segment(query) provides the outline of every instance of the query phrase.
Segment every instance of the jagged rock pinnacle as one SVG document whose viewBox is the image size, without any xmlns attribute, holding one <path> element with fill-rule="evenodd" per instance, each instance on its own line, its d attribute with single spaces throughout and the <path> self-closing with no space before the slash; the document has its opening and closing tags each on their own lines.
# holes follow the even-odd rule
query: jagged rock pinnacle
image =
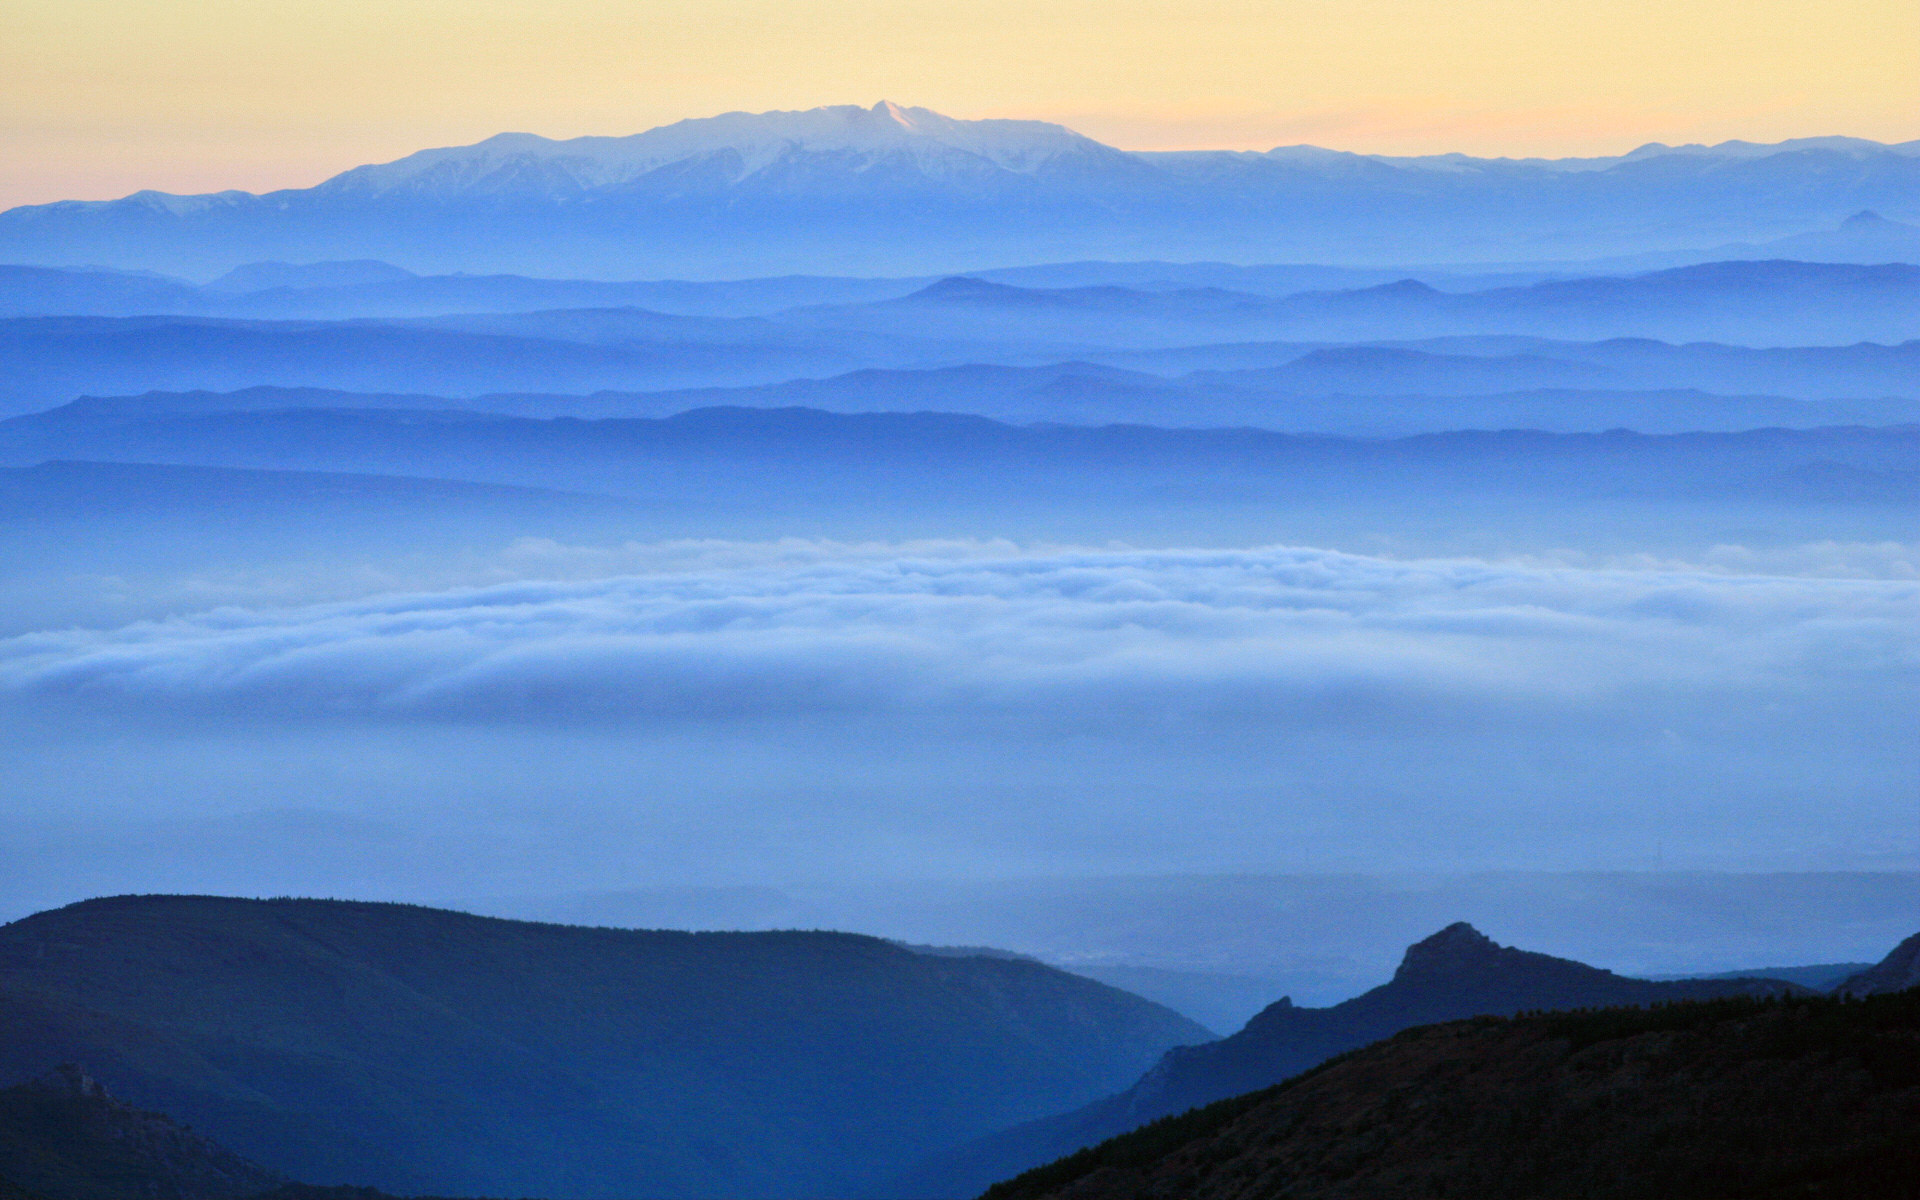
<svg viewBox="0 0 1920 1200">
<path fill-rule="evenodd" d="M 1457 922 L 1408 947 L 1395 979 L 1455 973 L 1486 961 L 1498 953 L 1498 945 L 1467 922 Z"/>
</svg>

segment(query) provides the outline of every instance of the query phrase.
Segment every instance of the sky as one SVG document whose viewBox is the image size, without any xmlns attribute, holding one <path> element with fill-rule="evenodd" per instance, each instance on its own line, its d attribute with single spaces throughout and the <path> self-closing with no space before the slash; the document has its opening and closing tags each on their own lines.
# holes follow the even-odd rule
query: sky
<svg viewBox="0 0 1920 1200">
<path fill-rule="evenodd" d="M 1307 142 L 1363 152 L 1564 155 L 1620 153 L 1640 144 L 1845 134 L 1897 142 L 1920 137 L 1920 6 L 1904 0 L 885 0 L 12 0 L 0 8 L 0 205 L 111 197 L 147 187 L 179 192 L 309 186 L 350 166 L 517 129 L 555 137 L 628 134 L 689 116 L 892 100 L 962 116 L 1052 119 L 1125 149 L 1263 148 Z"/>
</svg>

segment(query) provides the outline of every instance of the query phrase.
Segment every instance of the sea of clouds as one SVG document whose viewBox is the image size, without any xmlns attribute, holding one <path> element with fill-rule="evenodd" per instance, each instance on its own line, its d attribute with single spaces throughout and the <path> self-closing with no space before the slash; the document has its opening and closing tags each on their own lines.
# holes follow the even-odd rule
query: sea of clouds
<svg viewBox="0 0 1920 1200">
<path fill-rule="evenodd" d="M 175 886 L 209 841 L 227 846 L 209 886 L 230 886 L 234 861 L 269 861 L 281 845 L 318 864 L 334 821 L 340 857 L 325 868 L 375 894 L 442 855 L 548 885 L 610 886 L 645 864 L 650 878 L 787 878 L 866 865 L 920 871 L 1514 865 L 1908 866 L 1920 851 L 1911 714 L 1920 689 L 1920 581 L 1821 570 L 1771 574 L 1713 564 L 1621 567 L 1384 559 L 1295 546 L 1219 551 L 1024 550 L 997 542 L 870 546 L 788 542 L 590 550 L 524 546 L 558 577 L 279 607 L 229 607 L 104 630 L 48 630 L 0 640 L 1 739 L 17 767 L 6 810 L 37 871 L 61 870 L 63 846 L 106 845 L 101 828 L 146 829 L 141 884 Z M 485 891 L 464 865 L 437 886 Z"/>
<path fill-rule="evenodd" d="M 1915 582 L 1378 559 L 1315 549 L 896 556 L 775 549 L 689 570 L 571 581 L 522 582 L 273 610 L 225 609 L 113 630 L 40 632 L 0 642 L 0 685 L 10 693 L 170 714 L 212 709 L 280 717 L 435 717 L 538 722 L 587 718 L 652 722 L 815 711 L 1067 712 L 1094 723 L 1168 709 L 1213 711 L 1222 719 L 1313 719 L 1332 703 L 1388 717 L 1445 721 L 1503 705 L 1594 714 L 1648 692 L 1783 699 L 1911 679 L 1920 659 L 1920 585 Z"/>
</svg>

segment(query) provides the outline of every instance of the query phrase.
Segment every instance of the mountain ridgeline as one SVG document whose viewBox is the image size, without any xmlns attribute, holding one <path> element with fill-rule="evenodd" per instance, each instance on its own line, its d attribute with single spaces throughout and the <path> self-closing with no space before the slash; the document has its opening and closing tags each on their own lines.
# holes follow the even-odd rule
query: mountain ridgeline
<svg viewBox="0 0 1920 1200">
<path fill-rule="evenodd" d="M 1806 990 L 1777 980 L 1741 979 L 1658 982 L 1629 978 L 1573 961 L 1498 945 L 1466 924 L 1455 924 L 1410 947 L 1391 981 L 1330 1008 L 1302 1008 L 1284 998 L 1255 1016 L 1241 1031 L 1215 1042 L 1172 1050 L 1131 1088 L 1081 1109 L 1000 1133 L 924 1166 L 908 1185 L 921 1195 L 948 1196 L 971 1194 L 990 1184 L 1150 1122 L 1286 1080 L 1322 1062 L 1416 1026 L 1486 1015 L 1510 1015 L 1525 1011 L 1653 1005 L 1730 996 L 1761 997 L 1806 994 Z"/>
<path fill-rule="evenodd" d="M 98 304 L 33 283 L 33 270 L 0 267 L 0 415 L 46 408 L 86 395 L 279 387 L 463 397 L 515 392 L 552 393 L 763 387 L 867 371 L 893 372 L 900 394 L 875 400 L 875 379 L 840 401 L 896 407 L 913 395 L 941 410 L 1048 420 L 1128 420 L 1159 424 L 1251 424 L 1338 432 L 1273 404 L 1283 397 L 1462 397 L 1545 390 L 1615 392 L 1694 388 L 1722 395 L 1825 401 L 1915 398 L 1911 359 L 1920 324 L 1920 266 L 1731 261 L 1629 275 L 1598 274 L 1504 286 L 1458 280 L 1446 291 L 1412 279 L 1368 288 L 1266 295 L 1212 288 L 1024 287 L 965 276 L 855 302 L 801 303 L 744 316 L 658 311 L 610 296 L 526 296 L 507 288 L 476 312 L 452 306 L 405 318 L 346 308 L 325 320 L 206 314 L 150 296 L 152 281 L 137 278 L 125 305 Z M 955 370 L 1043 368 L 1115 386 L 1113 398 L 1060 396 L 1050 407 L 982 408 Z M 1436 407 L 1426 428 L 1460 428 L 1478 418 Z M 660 395 L 648 413 L 664 416 L 701 402 Z M 1775 423 L 1802 424 L 1786 407 L 1772 413 Z M 1871 402 L 1850 415 L 1874 419 Z"/>
<path fill-rule="evenodd" d="M 1858 996 L 1893 993 L 1920 988 L 1920 933 L 1902 941 L 1882 962 L 1841 981 L 1835 989 L 1839 994 Z"/>
<path fill-rule="evenodd" d="M 689 120 L 634 135 L 557 141 L 518 132 L 348 170 L 315 187 L 257 195 L 233 191 L 188 197 L 144 191 L 114 202 L 59 202 L 0 213 L 0 258 L 51 265 L 89 262 L 212 275 L 255 260 L 392 260 L 419 270 L 583 274 L 590 271 L 718 277 L 828 270 L 859 274 L 946 271 L 975 265 L 1105 257 L 1238 258 L 1256 246 L 1268 261 L 1435 261 L 1574 258 L 1672 249 L 1675 229 L 1705 245 L 1757 246 L 1866 211 L 1909 220 L 1920 188 L 1920 147 L 1840 138 L 1801 139 L 1775 145 L 1645 146 L 1621 157 L 1556 161 L 1360 155 L 1299 146 L 1244 152 L 1128 153 L 1044 121 L 959 121 L 925 109 L 885 103 Z M 1856 230 L 1856 240 L 1875 246 L 1874 230 Z"/>
<path fill-rule="evenodd" d="M 1089 1100 L 1127 1084 L 1168 1048 L 1211 1036 L 1196 1024 L 1135 996 L 1028 960 L 921 955 L 874 938 L 824 933 L 698 934 L 546 926 L 389 904 L 130 896 L 51 910 L 0 928 L 0 1072 L 13 1079 L 38 1077 L 64 1061 L 83 1064 L 129 1102 L 163 1111 L 257 1163 L 311 1183 L 373 1184 L 393 1191 L 590 1198 L 849 1195 L 943 1146 Z"/>
<path fill-rule="evenodd" d="M 1339 1058 L 1280 1085 L 1169 1118 L 996 1186 L 985 1200 L 1368 1200 L 1414 1196 L 1488 1200 L 1679 1198 L 1690 1200 L 1910 1200 L 1920 1193 L 1920 990 L 1851 1001 L 1826 998 L 1732 999 L 1659 1008 L 1483 1019 L 1422 1027 Z"/>
<path fill-rule="evenodd" d="M 1920 935 L 1862 971 L 1868 952 L 1911 929 L 1910 873 L 1706 874 L 1803 846 L 1911 859 L 1911 667 L 1920 651 L 1920 146 L 1841 138 L 1673 147 L 1566 161 L 1274 151 L 1133 154 L 1041 121 L 969 121 L 888 103 L 692 120 L 631 136 L 552 140 L 518 132 L 348 170 L 310 189 L 55 203 L 0 212 L 1 862 L 0 984 L 0 1200 L 377 1200 L 387 1192 L 625 1200 L 1028 1200 L 1642 1200 L 1882 1200 L 1920 1181 Z M 1791 975 L 1643 979 L 1497 944 L 1463 922 L 1398 948 L 1459 915 L 1645 973 L 1798 961 Z M 148 893 L 54 905 L 93 892 L 336 892 L 348 878 L 365 894 L 460 897 L 493 917 L 401 904 Z M 1678 872 L 1509 873 L 1500 862 L 1644 862 L 1685 840 Z M 1347 861 L 1384 876 L 1273 875 Z"/>
<path fill-rule="evenodd" d="M 678 538 L 775 539 L 796 533 L 844 540 L 993 537 L 1086 545 L 1327 545 L 1365 553 L 1472 554 L 1613 553 L 1623 538 L 1668 555 L 1691 556 L 1747 540 L 1757 525 L 1798 541 L 1869 545 L 1907 540 L 1920 502 L 1920 425 L 1680 434 L 1465 432 L 1379 440 L 1288 435 L 1255 430 L 1011 425 L 966 415 L 715 408 L 659 419 L 578 420 L 384 408 L 247 407 L 245 397 L 204 403 L 156 397 L 125 404 L 81 404 L 0 423 L 0 579 L 9 591 L 0 629 L 136 619 L 175 612 L 183 594 L 253 603 L 248 592 L 213 590 L 266 570 L 310 581 L 317 597 L 350 596 L 371 565 L 397 579 L 473 581 L 472 559 L 537 543 L 610 546 Z M 104 562 L 130 587 L 104 591 L 97 582 Z"/>
<path fill-rule="evenodd" d="M 1744 978 L 1652 982 L 1498 944 L 1460 923 L 1410 946 L 1392 981 L 1330 1009 L 1275 1003 L 1231 1038 L 1172 1048 L 1127 1090 L 1057 1118 L 1020 1125 L 900 1169 L 901 1154 L 1125 1071 L 1155 1042 L 1204 1032 L 1145 1002 L 1002 950 L 906 946 L 839 934 L 693 935 L 527 924 L 396 905 L 131 896 L 79 904 L 0 928 L 0 1068 L 26 1081 L 0 1089 L 0 1198 L 7 1200 L 384 1200 L 367 1182 L 409 1192 L 617 1196 L 968 1196 L 987 1186 L 990 1199 L 1320 1196 L 1888 1196 L 1913 1148 L 1898 1132 L 1920 1114 L 1920 1012 L 1910 978 L 1918 935 L 1838 987 L 1835 1002 L 1778 979 Z M 1792 1080 L 1818 1091 L 1820 1120 L 1783 1132 Z M 1687 1191 L 1744 1146 L 1731 1191 Z M 35 1061 L 72 1054 L 100 1064 L 112 1091 L 68 1061 L 35 1075 Z"/>
</svg>

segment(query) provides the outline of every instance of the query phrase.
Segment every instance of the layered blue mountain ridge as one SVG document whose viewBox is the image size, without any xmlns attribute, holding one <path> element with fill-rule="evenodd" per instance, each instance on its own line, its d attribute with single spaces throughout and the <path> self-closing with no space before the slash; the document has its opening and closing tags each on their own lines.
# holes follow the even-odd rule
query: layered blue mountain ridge
<svg viewBox="0 0 1920 1200">
<path fill-rule="evenodd" d="M 312 188 L 183 196 L 145 191 L 114 201 L 35 205 L 0 214 L 0 259 L 44 265 L 107 264 L 209 277 L 257 260 L 384 259 L 414 271 L 511 271 L 579 276 L 684 274 L 704 279 L 825 270 L 848 274 L 917 273 L 1095 257 L 1356 263 L 1576 259 L 1772 241 L 1831 226 L 1865 211 L 1897 224 L 1920 215 L 1920 142 L 1888 145 L 1850 138 L 1804 138 L 1772 145 L 1646 146 L 1615 158 L 1486 160 L 1457 154 L 1403 158 L 1294 146 L 1254 152 L 1125 152 L 1044 121 L 967 121 L 885 102 L 684 121 L 630 136 L 552 140 L 521 132 L 348 170 Z M 1875 243 L 1877 230 L 1854 228 L 1854 241 Z"/>
</svg>

